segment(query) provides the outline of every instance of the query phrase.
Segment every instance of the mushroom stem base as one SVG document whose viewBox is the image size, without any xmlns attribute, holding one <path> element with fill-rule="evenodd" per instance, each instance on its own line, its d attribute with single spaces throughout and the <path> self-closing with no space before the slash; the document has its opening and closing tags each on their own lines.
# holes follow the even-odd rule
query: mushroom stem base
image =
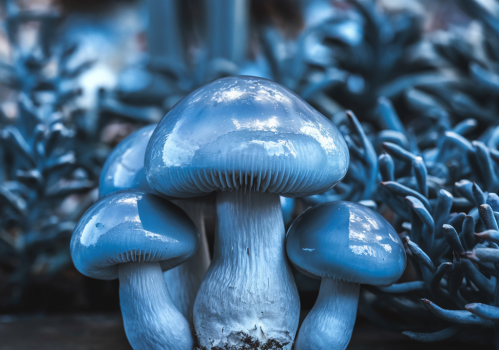
<svg viewBox="0 0 499 350">
<path fill-rule="evenodd" d="M 152 262 L 138 263 L 132 262 L 119 265 L 120 297 L 120 303 L 126 335 L 134 350 L 149 350 L 153 349 L 174 350 L 191 350 L 193 346 L 193 340 L 188 322 L 173 304 L 164 282 L 159 262 Z"/>
<path fill-rule="evenodd" d="M 350 341 L 356 317 L 360 286 L 359 284 L 346 282 L 330 278 L 323 278 L 321 284 L 319 295 L 315 305 L 305 319 L 299 331 L 295 345 L 295 350 L 305 350 L 309 349 L 322 350 L 342 350 L 346 349 Z"/>
</svg>

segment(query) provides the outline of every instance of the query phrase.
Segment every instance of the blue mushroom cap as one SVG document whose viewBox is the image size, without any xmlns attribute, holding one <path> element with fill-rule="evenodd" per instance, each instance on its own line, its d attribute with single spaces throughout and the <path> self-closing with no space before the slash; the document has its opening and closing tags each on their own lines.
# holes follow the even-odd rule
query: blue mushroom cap
<svg viewBox="0 0 499 350">
<path fill-rule="evenodd" d="M 406 258 L 405 251 L 399 236 L 389 223 L 377 213 L 358 203 L 346 202 L 330 202 L 318 205 L 305 211 L 294 221 L 287 234 L 286 243 L 287 254 L 294 265 L 301 271 L 321 278 L 325 277 L 334 278 L 353 283 L 377 285 L 389 285 L 397 281 L 405 270 Z"/>
<path fill-rule="evenodd" d="M 243 76 L 222 78 L 205 85 L 181 100 L 163 119 L 154 132 L 147 148 L 145 161 L 146 175 L 151 186 L 159 192 L 174 197 L 194 197 L 219 190 L 223 191 L 244 188 L 253 191 L 276 193 L 292 197 L 321 193 L 334 187 L 346 174 L 349 161 L 348 149 L 342 135 L 330 121 L 295 94 L 280 85 L 265 79 Z"/>
<path fill-rule="evenodd" d="M 99 191 L 101 197 L 121 190 L 133 189 L 150 193 L 156 193 L 149 185 L 146 178 L 144 168 L 144 158 L 148 142 L 157 124 L 153 124 L 142 128 L 136 131 L 120 142 L 107 158 L 100 176 Z"/>
<path fill-rule="evenodd" d="M 102 198 L 91 207 L 84 215 L 74 230 L 71 242 L 71 255 L 76 268 L 84 275 L 99 279 L 114 279 L 118 277 L 118 264 L 132 262 L 160 262 L 162 269 L 167 270 L 180 264 L 192 256 L 198 248 L 199 238 L 195 225 L 182 210 L 173 204 L 157 196 L 141 192 L 121 191 Z"/>
</svg>

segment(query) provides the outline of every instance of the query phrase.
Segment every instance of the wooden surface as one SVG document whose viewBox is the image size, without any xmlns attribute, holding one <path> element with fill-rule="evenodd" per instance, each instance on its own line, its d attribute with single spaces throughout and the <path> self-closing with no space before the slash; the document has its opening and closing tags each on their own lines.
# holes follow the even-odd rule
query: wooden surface
<svg viewBox="0 0 499 350">
<path fill-rule="evenodd" d="M 131 350 L 124 333 L 122 322 L 119 315 L 78 315 L 39 317 L 32 316 L 24 317 L 0 316 L 0 350 L 120 350 Z M 449 342 L 426 344 L 414 342 L 401 335 L 379 329 L 370 324 L 363 322 L 356 326 L 350 345 L 347 350 L 456 350 L 467 349 L 477 350 L 481 349 L 492 350 L 494 347 L 477 346 Z"/>
</svg>

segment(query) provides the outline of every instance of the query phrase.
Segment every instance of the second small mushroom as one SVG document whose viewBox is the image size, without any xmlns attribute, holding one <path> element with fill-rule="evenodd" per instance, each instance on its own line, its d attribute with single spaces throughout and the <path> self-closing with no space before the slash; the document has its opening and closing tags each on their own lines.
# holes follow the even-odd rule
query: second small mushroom
<svg viewBox="0 0 499 350">
<path fill-rule="evenodd" d="M 286 246 L 288 256 L 296 268 L 307 275 L 322 279 L 318 298 L 313 308 L 305 319 L 299 331 L 294 349 L 299 350 L 344 350 L 348 346 L 356 318 L 360 284 L 368 284 L 382 286 L 393 284 L 399 279 L 405 269 L 406 257 L 402 243 L 397 233 L 387 221 L 377 213 L 360 204 L 351 202 L 330 202 L 318 205 L 303 212 L 293 223 L 287 233 Z"/>
</svg>

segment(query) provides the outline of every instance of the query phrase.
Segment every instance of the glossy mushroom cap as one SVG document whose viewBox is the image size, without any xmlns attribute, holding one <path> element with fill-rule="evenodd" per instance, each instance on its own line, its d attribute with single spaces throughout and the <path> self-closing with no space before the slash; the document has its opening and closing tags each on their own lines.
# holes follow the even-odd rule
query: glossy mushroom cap
<svg viewBox="0 0 499 350">
<path fill-rule="evenodd" d="M 385 219 L 375 212 L 362 205 L 351 202 L 331 202 L 318 205 L 303 212 L 293 223 L 287 233 L 286 248 L 288 256 L 294 265 L 300 270 L 308 274 L 322 278 L 327 277 L 360 284 L 381 285 L 389 285 L 397 281 L 404 271 L 406 262 L 406 255 L 401 241 L 397 233 Z"/>
<path fill-rule="evenodd" d="M 86 212 L 74 230 L 71 242 L 71 255 L 76 268 L 84 275 L 94 278 L 107 280 L 118 278 L 118 264 L 132 262 L 159 262 L 164 271 L 180 264 L 189 258 L 196 252 L 199 242 L 198 234 L 193 223 L 183 211 L 173 204 L 157 196 L 140 192 L 134 192 L 122 191 L 103 197 Z"/>
<path fill-rule="evenodd" d="M 301 196 L 324 192 L 330 189 L 345 176 L 348 167 L 349 155 L 346 143 L 336 127 L 325 117 L 299 97 L 282 86 L 271 81 L 254 77 L 238 76 L 220 79 L 205 85 L 181 100 L 163 119 L 154 132 L 147 148 L 145 162 L 147 179 L 152 187 L 159 192 L 174 197 L 193 197 L 219 190 L 225 191 L 241 188 L 252 191 Z"/>
<path fill-rule="evenodd" d="M 133 189 L 150 193 L 156 193 L 149 185 L 146 179 L 144 169 L 144 157 L 147 145 L 152 134 L 157 124 L 153 124 L 142 128 L 136 131 L 120 142 L 107 158 L 100 176 L 99 187 L 99 192 L 101 197 L 121 190 Z"/>
</svg>

